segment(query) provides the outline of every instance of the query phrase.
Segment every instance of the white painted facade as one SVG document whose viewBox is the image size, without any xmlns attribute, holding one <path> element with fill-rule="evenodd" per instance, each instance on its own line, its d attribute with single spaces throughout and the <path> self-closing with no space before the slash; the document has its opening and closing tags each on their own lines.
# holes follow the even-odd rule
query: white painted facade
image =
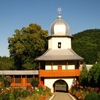
<svg viewBox="0 0 100 100">
<path fill-rule="evenodd" d="M 68 89 L 69 91 L 73 83 L 74 78 L 54 78 L 52 79 L 48 78 L 46 79 L 45 77 L 44 82 L 45 86 L 49 87 L 50 88 L 52 93 L 54 92 L 54 86 L 53 88 L 54 83 L 58 80 L 63 80 L 67 83 L 68 87 Z"/>
<path fill-rule="evenodd" d="M 59 49 L 66 49 L 71 48 L 71 38 L 65 37 L 53 37 L 49 39 L 48 42 L 48 49 L 58 49 L 58 42 L 61 42 L 61 48 Z"/>
<path fill-rule="evenodd" d="M 44 81 L 44 85 L 50 88 L 52 93 L 54 92 L 54 86 L 53 88 L 54 83 L 58 80 L 64 80 L 68 86 L 68 90 L 70 90 L 71 87 L 73 82 L 74 78 L 69 78 L 65 77 L 67 78 L 45 78 Z M 62 66 L 62 70 L 66 70 L 71 69 L 69 70 L 74 69 L 75 69 L 75 65 L 74 64 L 70 64 L 66 65 L 66 62 L 62 61 L 63 62 L 54 62 L 53 66 L 52 64 L 51 66 L 51 62 L 46 62 L 45 66 L 45 70 L 58 70 L 58 66 Z"/>
<path fill-rule="evenodd" d="M 62 61 L 63 62 L 54 62 L 53 66 L 52 64 L 51 66 L 51 62 L 46 62 L 45 65 L 45 70 L 58 70 L 58 66 L 62 66 L 62 70 L 73 69 L 75 69 L 75 64 L 70 64 L 66 65 L 66 62 Z"/>
</svg>

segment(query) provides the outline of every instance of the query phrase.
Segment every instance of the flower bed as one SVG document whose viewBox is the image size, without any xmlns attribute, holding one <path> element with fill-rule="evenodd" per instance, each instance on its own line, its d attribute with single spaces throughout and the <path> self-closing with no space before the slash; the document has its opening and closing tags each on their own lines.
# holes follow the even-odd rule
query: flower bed
<svg viewBox="0 0 100 100">
<path fill-rule="evenodd" d="M 98 88 L 93 88 L 89 87 L 83 88 L 77 88 L 73 87 L 70 92 L 77 100 L 84 100 L 86 96 L 87 95 L 92 92 L 94 91 L 99 94 L 100 94 L 100 91 L 98 91 Z"/>
<path fill-rule="evenodd" d="M 45 87 L 46 88 L 40 87 L 39 87 L 34 90 L 33 88 L 28 88 L 24 89 L 19 87 L 20 88 L 13 88 L 9 87 L 7 88 L 4 87 L 0 88 L 0 100 L 45 100 L 47 97 L 52 95 L 49 88 Z"/>
</svg>

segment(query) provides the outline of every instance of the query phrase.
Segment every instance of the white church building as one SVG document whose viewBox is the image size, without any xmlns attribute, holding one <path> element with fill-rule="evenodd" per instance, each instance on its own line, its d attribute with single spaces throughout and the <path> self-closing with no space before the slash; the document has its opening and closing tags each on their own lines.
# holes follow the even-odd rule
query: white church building
<svg viewBox="0 0 100 100">
<path fill-rule="evenodd" d="M 47 37 L 48 41 L 48 49 L 44 54 L 39 57 L 36 58 L 36 59 L 39 63 L 39 80 L 40 84 L 43 84 L 51 89 L 51 92 L 55 92 L 55 82 L 59 81 L 60 80 L 64 81 L 66 84 L 66 91 L 68 91 L 71 87 L 73 83 L 73 79 L 74 80 L 78 78 L 80 74 L 80 70 L 79 68 L 81 63 L 80 62 L 84 59 L 81 57 L 72 50 L 71 41 L 72 37 L 70 33 L 70 29 L 68 24 L 63 20 L 61 15 L 59 11 L 57 19 L 53 22 L 50 28 L 50 35 Z"/>
</svg>

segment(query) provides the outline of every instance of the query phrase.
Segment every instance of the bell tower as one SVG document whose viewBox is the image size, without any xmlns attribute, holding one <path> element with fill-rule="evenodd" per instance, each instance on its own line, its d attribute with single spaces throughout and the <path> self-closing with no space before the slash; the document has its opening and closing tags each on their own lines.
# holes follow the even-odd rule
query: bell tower
<svg viewBox="0 0 100 100">
<path fill-rule="evenodd" d="M 58 16 L 56 20 L 51 24 L 50 29 L 50 35 L 48 37 L 48 49 L 64 49 L 71 48 L 71 40 L 72 36 L 70 34 L 70 29 L 68 24 L 62 19 L 61 12 L 61 8 L 58 8 Z"/>
<path fill-rule="evenodd" d="M 58 8 L 58 16 L 56 20 L 51 24 L 50 29 L 50 35 L 47 37 L 48 41 L 48 50 L 42 55 L 36 58 L 36 59 L 39 63 L 39 78 L 39 82 L 50 88 L 52 92 L 55 92 L 55 85 L 53 85 L 56 81 L 61 80 L 65 81 L 67 85 L 66 84 L 67 90 L 66 88 L 67 92 L 71 87 L 73 83 L 73 80 L 78 78 L 80 74 L 80 68 L 79 70 L 80 65 L 80 61 L 84 60 L 83 59 L 83 58 L 74 52 L 71 47 L 71 42 L 72 36 L 70 34 L 70 29 L 68 24 L 63 20 L 62 19 L 61 12 L 61 8 Z M 40 63 L 43 62 L 45 63 L 45 69 Z"/>
</svg>

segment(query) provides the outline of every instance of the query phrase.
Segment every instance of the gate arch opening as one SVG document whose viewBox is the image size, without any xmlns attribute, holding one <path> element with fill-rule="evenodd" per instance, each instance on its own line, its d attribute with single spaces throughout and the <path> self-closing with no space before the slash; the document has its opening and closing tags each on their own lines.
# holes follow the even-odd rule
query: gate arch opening
<svg viewBox="0 0 100 100">
<path fill-rule="evenodd" d="M 60 79 L 56 81 L 55 81 L 53 85 L 53 92 L 68 92 L 68 84 L 66 83 L 67 82 L 61 79 Z"/>
</svg>

